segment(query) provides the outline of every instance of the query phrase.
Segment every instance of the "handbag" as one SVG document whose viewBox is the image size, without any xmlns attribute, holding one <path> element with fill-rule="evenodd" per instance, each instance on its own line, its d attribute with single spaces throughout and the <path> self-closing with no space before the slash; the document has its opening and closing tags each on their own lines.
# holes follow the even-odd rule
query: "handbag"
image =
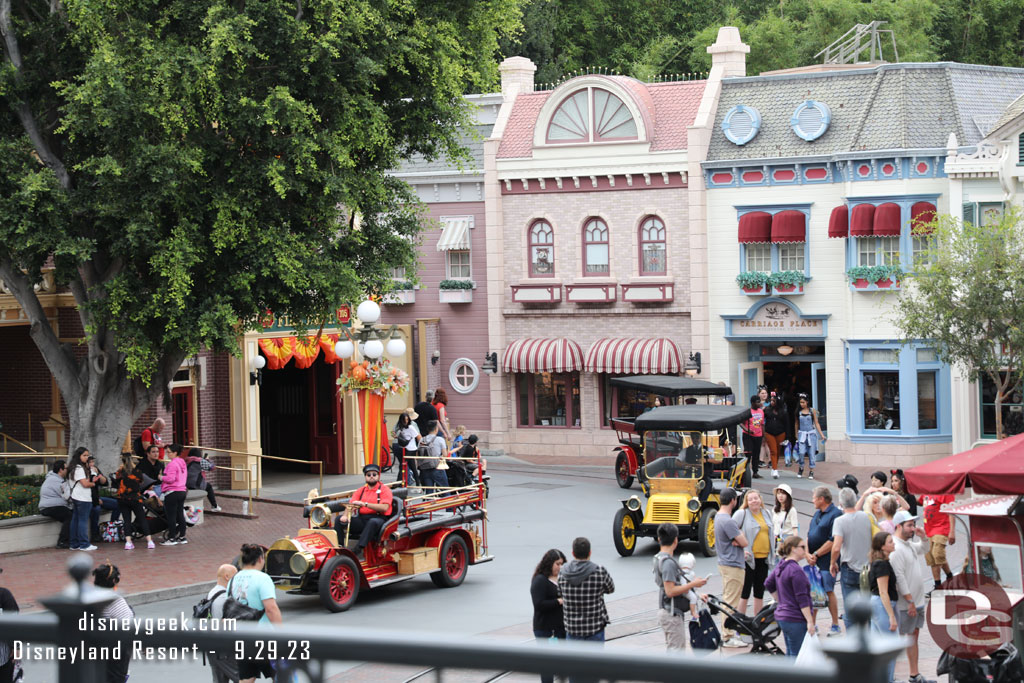
<svg viewBox="0 0 1024 683">
<path fill-rule="evenodd" d="M 803 566 L 803 570 L 807 576 L 809 582 L 812 601 L 812 605 L 818 609 L 828 606 L 828 599 L 824 588 L 824 584 L 820 569 L 816 566 L 809 566 Z"/>
<path fill-rule="evenodd" d="M 707 610 L 700 610 L 697 620 L 690 620 L 689 624 L 691 647 L 695 650 L 701 649 L 708 650 L 715 650 L 719 648 L 722 641 L 720 633 L 709 611 Z"/>
<path fill-rule="evenodd" d="M 99 524 L 101 538 L 103 542 L 122 542 L 125 540 L 124 525 L 122 520 L 110 521 Z"/>
<path fill-rule="evenodd" d="M 226 589 L 227 595 L 223 608 L 223 615 L 225 619 L 233 619 L 243 621 L 257 621 L 261 619 L 265 613 L 265 610 L 258 610 L 243 604 L 232 595 L 231 590 L 231 586 L 235 577 L 232 577 Z"/>
</svg>

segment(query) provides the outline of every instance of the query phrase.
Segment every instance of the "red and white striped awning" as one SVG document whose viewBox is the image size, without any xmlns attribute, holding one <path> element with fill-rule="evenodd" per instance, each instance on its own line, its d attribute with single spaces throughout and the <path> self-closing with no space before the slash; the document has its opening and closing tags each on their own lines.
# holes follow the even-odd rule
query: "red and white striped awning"
<svg viewBox="0 0 1024 683">
<path fill-rule="evenodd" d="M 648 338 L 640 339 L 618 338 L 604 338 L 595 342 L 588 352 L 584 367 L 589 372 L 604 373 L 655 374 L 676 374 L 683 369 L 682 353 L 674 342 L 666 338 Z"/>
<path fill-rule="evenodd" d="M 583 353 L 581 347 L 573 340 L 566 338 L 527 338 L 511 342 L 505 350 L 502 361 L 503 372 L 520 373 L 553 372 L 571 372 L 583 370 Z"/>
</svg>

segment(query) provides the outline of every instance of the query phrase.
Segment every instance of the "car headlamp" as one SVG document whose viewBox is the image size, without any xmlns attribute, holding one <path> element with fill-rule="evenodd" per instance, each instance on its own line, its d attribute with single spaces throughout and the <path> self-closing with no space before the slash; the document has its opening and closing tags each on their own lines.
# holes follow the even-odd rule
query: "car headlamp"
<svg viewBox="0 0 1024 683">
<path fill-rule="evenodd" d="M 692 513 L 697 513 L 700 509 L 700 501 L 696 498 L 690 498 L 686 504 L 688 510 Z"/>
<path fill-rule="evenodd" d="M 330 522 L 331 513 L 328 507 L 323 504 L 319 504 L 310 509 L 310 520 L 314 528 L 321 528 L 329 526 Z"/>
<path fill-rule="evenodd" d="M 298 552 L 293 554 L 289 561 L 289 567 L 292 573 L 296 575 L 300 575 L 305 574 L 312 565 L 314 560 L 313 555 L 307 552 Z"/>
<path fill-rule="evenodd" d="M 627 509 L 635 512 L 641 510 L 641 503 L 638 497 L 633 496 L 627 501 L 626 505 Z"/>
</svg>

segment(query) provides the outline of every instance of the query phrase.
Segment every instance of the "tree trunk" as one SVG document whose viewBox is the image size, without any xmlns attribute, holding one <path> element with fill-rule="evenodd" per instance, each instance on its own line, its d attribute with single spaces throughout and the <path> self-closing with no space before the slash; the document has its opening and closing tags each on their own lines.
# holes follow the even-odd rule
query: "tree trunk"
<svg viewBox="0 0 1024 683">
<path fill-rule="evenodd" d="M 1003 424 L 1001 408 L 1002 406 L 1003 394 L 1002 390 L 997 390 L 995 397 L 995 401 L 994 406 L 995 410 L 996 430 L 996 435 L 998 441 L 1005 437 L 1003 430 Z"/>
</svg>

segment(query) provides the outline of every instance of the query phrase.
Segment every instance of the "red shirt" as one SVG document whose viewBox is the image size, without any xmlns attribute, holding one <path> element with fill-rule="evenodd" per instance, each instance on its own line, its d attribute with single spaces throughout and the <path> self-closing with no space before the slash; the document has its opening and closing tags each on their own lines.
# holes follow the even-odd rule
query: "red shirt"
<svg viewBox="0 0 1024 683">
<path fill-rule="evenodd" d="M 955 500 L 954 496 L 946 494 L 941 495 L 927 494 L 921 497 L 921 501 L 924 508 L 924 527 L 926 535 L 930 537 L 937 535 L 949 536 L 951 528 L 950 518 L 948 514 L 940 512 L 941 506 L 946 503 L 950 503 Z"/>
<path fill-rule="evenodd" d="M 352 497 L 350 502 L 382 503 L 388 505 L 387 511 L 384 513 L 377 512 L 368 507 L 364 506 L 360 507 L 358 511 L 361 515 L 382 514 L 386 516 L 391 514 L 393 497 L 391 489 L 378 483 L 374 488 L 365 485 L 359 488 Z"/>
<path fill-rule="evenodd" d="M 151 445 L 155 445 L 159 447 L 159 457 L 162 461 L 165 456 L 165 446 L 164 446 L 161 434 L 153 432 L 149 427 L 143 430 L 141 436 L 141 440 L 144 448 L 148 448 L 146 446 L 147 441 Z"/>
</svg>

